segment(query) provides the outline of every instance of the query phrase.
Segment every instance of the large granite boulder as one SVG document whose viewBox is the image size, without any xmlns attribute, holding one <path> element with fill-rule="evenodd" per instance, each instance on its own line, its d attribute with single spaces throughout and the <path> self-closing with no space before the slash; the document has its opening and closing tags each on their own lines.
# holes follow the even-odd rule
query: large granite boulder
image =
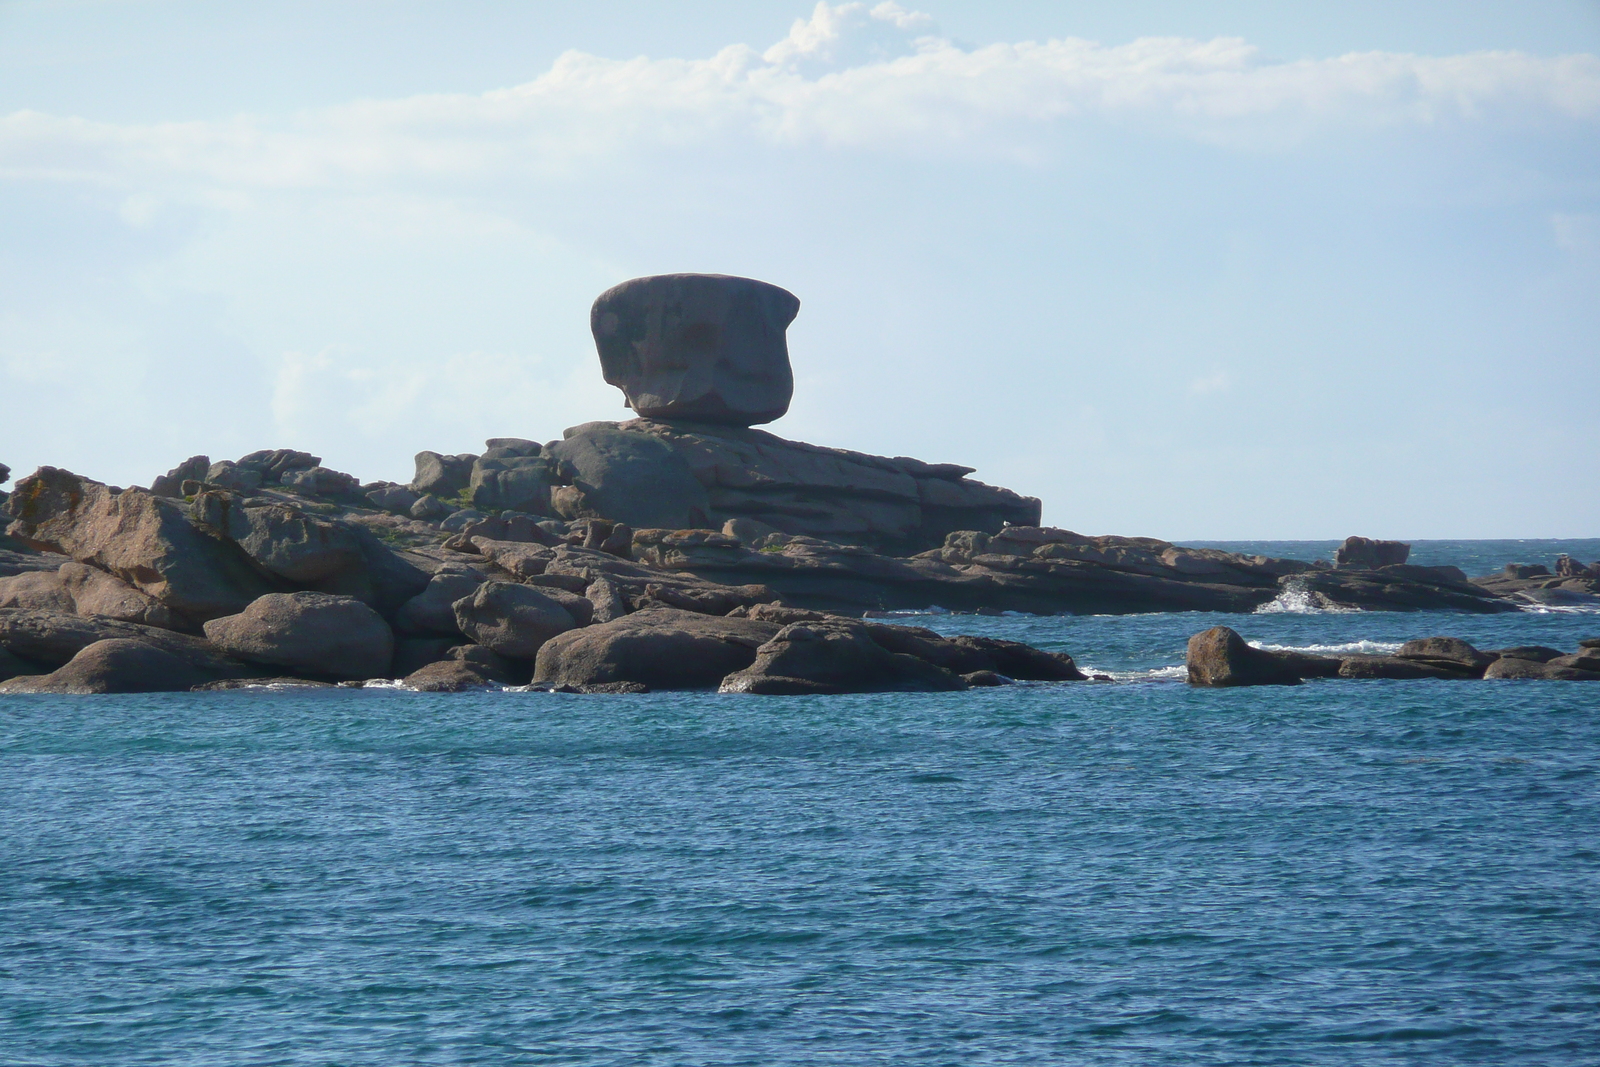
<svg viewBox="0 0 1600 1067">
<path fill-rule="evenodd" d="M 234 546 L 195 527 L 182 504 L 133 487 L 120 491 L 63 470 L 45 466 L 21 481 L 6 504 L 13 521 L 7 534 L 32 548 L 60 553 L 115 575 L 194 624 L 238 611 L 271 587 Z"/>
<path fill-rule="evenodd" d="M 607 290 L 593 303 L 591 325 L 606 382 L 623 390 L 629 407 L 645 417 L 693 420 L 746 426 L 773 421 L 787 412 L 794 388 L 785 331 L 799 311 L 799 299 L 780 287 L 751 279 L 718 275 L 676 274 L 633 279 Z"/>
<path fill-rule="evenodd" d="M 310 592 L 268 594 L 255 600 L 241 613 L 206 622 L 205 636 L 218 648 L 242 660 L 289 669 L 294 673 L 326 678 L 363 679 L 387 676 L 393 658 L 393 636 L 387 623 L 372 609 L 355 598 Z"/>
<path fill-rule="evenodd" d="M 85 647 L 66 664 L 45 675 L 15 677 L 0 684 L 0 693 L 43 693 L 88 694 L 186 691 L 197 685 L 215 681 L 214 677 L 167 650 L 134 639 L 104 639 Z"/>
<path fill-rule="evenodd" d="M 715 689 L 725 676 L 749 666 L 756 658 L 756 649 L 778 633 L 779 625 L 752 619 L 710 616 L 676 609 L 652 607 L 604 624 L 573 630 L 551 639 L 539 651 L 533 677 L 535 682 L 577 686 L 634 681 L 655 690 Z"/>
<path fill-rule="evenodd" d="M 250 506 L 234 493 L 226 491 L 204 491 L 196 495 L 191 507 L 194 520 L 237 545 L 247 556 L 269 574 L 298 585 L 312 585 L 364 566 L 365 561 L 357 534 L 348 527 L 312 517 L 297 508 L 278 504 Z"/>
<path fill-rule="evenodd" d="M 68 662 L 88 646 L 105 640 L 130 640 L 160 648 L 214 678 L 241 677 L 259 673 L 200 638 L 155 627 L 97 616 L 88 617 L 52 611 L 0 608 L 0 647 L 21 660 L 41 665 L 49 671 Z"/>
<path fill-rule="evenodd" d="M 566 519 L 602 518 L 625 523 L 636 529 L 651 527 L 674 529 L 707 525 L 710 504 L 706 488 L 696 477 L 688 462 L 670 443 L 648 433 L 631 432 L 614 424 L 591 424 L 550 447 L 549 455 L 557 463 L 556 474 L 575 493 L 551 493 L 555 509 Z"/>
<path fill-rule="evenodd" d="M 415 460 L 415 474 L 410 486 L 420 494 L 427 494 L 437 497 L 456 497 L 470 482 L 473 467 L 478 457 L 471 454 L 445 455 L 430 451 L 416 453 Z"/>
<path fill-rule="evenodd" d="M 453 608 L 459 630 L 476 642 L 503 656 L 514 659 L 533 659 L 545 643 L 555 636 L 588 622 L 592 612 L 592 604 L 583 597 L 552 588 L 537 588 L 510 582 L 490 581 L 479 584 L 472 593 L 456 602 Z"/>
<path fill-rule="evenodd" d="M 889 651 L 865 625 L 841 619 L 788 624 L 759 648 L 753 664 L 722 679 L 720 692 L 774 695 L 876 692 L 939 692 L 963 690 L 967 684 L 956 674 L 917 655 Z"/>
</svg>

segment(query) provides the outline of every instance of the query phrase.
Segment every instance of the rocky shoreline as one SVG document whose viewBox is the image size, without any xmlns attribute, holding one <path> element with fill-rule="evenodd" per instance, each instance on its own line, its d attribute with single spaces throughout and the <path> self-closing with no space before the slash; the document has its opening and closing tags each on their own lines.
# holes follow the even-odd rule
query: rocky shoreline
<svg viewBox="0 0 1600 1067">
<path fill-rule="evenodd" d="M 640 418 L 575 426 L 554 442 L 495 437 L 477 454 L 418 453 L 410 483 L 364 483 L 300 450 L 262 450 L 231 461 L 195 455 L 145 486 L 118 487 L 45 466 L 0 495 L 0 692 L 109 692 L 230 686 L 277 678 L 325 685 L 389 678 L 427 691 L 518 684 L 585 692 L 692 688 L 754 693 L 951 690 L 1018 680 L 1081 680 L 1071 657 L 981 638 L 952 638 L 869 618 L 898 610 L 1103 614 L 1179 611 L 1252 612 L 1279 600 L 1329 610 L 1507 612 L 1531 605 L 1600 603 L 1600 564 L 1512 565 L 1495 577 L 1471 579 L 1455 568 L 1409 565 L 1407 545 L 1351 537 L 1331 561 L 1296 561 L 1185 547 L 1146 537 L 1089 537 L 1039 525 L 1040 501 L 971 479 L 972 468 L 800 444 L 753 427 L 786 411 L 792 386 L 784 330 L 800 304 L 782 289 L 746 279 L 680 274 L 625 283 L 597 299 L 591 320 L 604 372 Z"/>
</svg>

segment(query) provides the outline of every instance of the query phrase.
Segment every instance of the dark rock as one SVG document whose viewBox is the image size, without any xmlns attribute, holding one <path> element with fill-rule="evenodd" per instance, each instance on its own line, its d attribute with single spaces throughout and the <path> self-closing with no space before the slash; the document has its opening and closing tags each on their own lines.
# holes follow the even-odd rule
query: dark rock
<svg viewBox="0 0 1600 1067">
<path fill-rule="evenodd" d="M 602 624 L 614 621 L 629 613 L 630 608 L 617 583 L 605 578 L 596 578 L 585 587 L 585 595 L 592 604 L 592 624 Z"/>
<path fill-rule="evenodd" d="M 1481 676 L 1471 671 L 1462 669 L 1462 664 L 1454 663 L 1447 666 L 1436 663 L 1388 656 L 1352 656 L 1341 659 L 1338 677 L 1350 679 L 1393 679 L 1397 680 L 1430 679 L 1460 680 Z"/>
<path fill-rule="evenodd" d="M 317 584 L 364 566 L 364 560 L 358 536 L 351 528 L 311 517 L 297 508 L 285 505 L 246 506 L 241 498 L 232 492 L 209 490 L 196 495 L 190 508 L 194 521 L 230 541 L 268 574 L 301 585 Z"/>
<path fill-rule="evenodd" d="M 108 639 L 128 639 L 163 649 L 213 678 L 254 675 L 260 672 L 224 654 L 205 640 L 159 628 L 100 617 L 86 617 L 47 611 L 0 609 L 0 647 L 23 659 L 41 664 L 51 670 L 64 664 L 89 645 Z"/>
<path fill-rule="evenodd" d="M 218 648 L 245 661 L 276 666 L 317 677 L 364 679 L 387 676 L 393 654 L 393 636 L 389 627 L 373 609 L 353 598 L 312 592 L 267 594 L 252 602 L 242 613 L 209 621 L 205 626 L 206 637 Z"/>
<path fill-rule="evenodd" d="M 394 643 L 394 652 L 388 676 L 392 678 L 403 678 L 430 664 L 451 658 L 449 652 L 460 644 L 462 638 L 457 637 L 397 637 Z"/>
<path fill-rule="evenodd" d="M 1306 571 L 1279 579 L 1284 592 L 1309 598 L 1313 606 L 1326 609 L 1403 611 L 1452 610 L 1480 614 L 1519 611 L 1517 604 L 1473 582 L 1462 582 L 1438 569 L 1408 565 L 1391 565 L 1375 570 Z"/>
<path fill-rule="evenodd" d="M 163 604 L 125 582 L 97 568 L 74 562 L 65 562 L 55 571 L 32 571 L 0 579 L 0 608 L 16 608 L 92 615 L 170 629 L 182 628 L 183 622 Z"/>
<path fill-rule="evenodd" d="M 319 466 L 306 469 L 288 471 L 283 475 L 281 484 L 302 493 L 337 500 L 355 500 L 361 497 L 359 480 L 351 475 Z"/>
<path fill-rule="evenodd" d="M 634 279 L 607 290 L 594 302 L 590 322 L 606 381 L 624 391 L 628 406 L 643 416 L 749 425 L 773 421 L 786 413 L 794 390 L 785 332 L 799 310 L 799 300 L 786 290 L 757 280 L 717 275 L 677 274 Z"/>
<path fill-rule="evenodd" d="M 1396 658 L 1423 663 L 1475 677 L 1481 677 L 1483 671 L 1496 657 L 1481 652 L 1464 640 L 1448 637 L 1432 637 L 1407 641 L 1394 654 Z"/>
<path fill-rule="evenodd" d="M 499 515 L 476 520 L 463 527 L 457 534 L 446 542 L 446 546 L 460 551 L 469 551 L 468 544 L 475 538 L 483 538 L 500 542 L 516 542 L 552 546 L 563 543 L 565 539 L 552 534 L 535 516 L 525 513 L 505 512 Z"/>
<path fill-rule="evenodd" d="M 625 559 L 633 559 L 633 529 L 624 523 L 615 523 L 604 519 L 580 518 L 570 523 L 565 539 L 567 543 L 593 551 L 599 551 Z"/>
<path fill-rule="evenodd" d="M 1600 672 L 1585 671 L 1573 667 L 1511 658 L 1502 658 L 1489 665 L 1483 677 L 1487 679 L 1522 679 L 1545 680 L 1600 681 Z"/>
<path fill-rule="evenodd" d="M 408 486 L 390 485 L 363 493 L 365 497 L 374 507 L 399 515 L 410 515 L 413 507 L 423 498 Z"/>
<path fill-rule="evenodd" d="M 41 571 L 55 571 L 70 558 L 56 552 L 42 552 L 27 550 L 18 542 L 10 540 L 0 531 L 0 544 L 15 546 L 21 550 L 10 548 L 0 548 L 0 577 L 8 577 L 20 574 Z M 0 513 L 0 521 L 4 521 L 4 516 Z"/>
<path fill-rule="evenodd" d="M 1494 650 L 1485 650 L 1484 655 L 1498 659 L 1502 658 L 1523 660 L 1541 663 L 1547 662 L 1564 654 L 1561 650 L 1544 646 L 1516 646 Z"/>
<path fill-rule="evenodd" d="M 430 634 L 460 638 L 463 634 L 458 624 L 453 604 L 465 598 L 470 598 L 487 579 L 482 573 L 466 567 L 452 567 L 436 573 L 431 577 L 424 591 L 404 603 L 395 615 L 395 628 L 403 633 Z"/>
<path fill-rule="evenodd" d="M 440 497 L 456 497 L 469 486 L 473 466 L 478 457 L 472 454 L 444 455 L 429 450 L 415 454 L 415 475 L 410 486 L 419 493 Z"/>
<path fill-rule="evenodd" d="M 652 435 L 601 428 L 570 437 L 550 447 L 549 454 L 559 465 L 559 475 L 573 492 L 552 494 L 553 507 L 566 519 L 593 517 L 626 523 L 635 528 L 651 527 L 675 529 L 705 525 L 709 505 L 705 490 L 681 455 Z"/>
<path fill-rule="evenodd" d="M 1019 642 L 971 635 L 959 635 L 951 638 L 952 643 L 969 648 L 981 653 L 989 659 L 992 669 L 1011 678 L 1029 681 L 1075 681 L 1086 680 L 1070 655 L 1041 650 Z"/>
<path fill-rule="evenodd" d="M 264 481 L 261 470 L 244 467 L 230 461 L 218 461 L 209 468 L 201 481 L 208 486 L 248 493 L 260 489 Z M 184 495 L 188 494 L 187 481 L 179 489 Z"/>
<path fill-rule="evenodd" d="M 915 656 L 891 652 L 874 640 L 864 625 L 842 622 L 789 624 L 757 650 L 756 659 L 750 666 L 726 676 L 719 687 L 720 692 L 774 695 L 795 694 L 833 694 L 857 692 L 937 692 L 962 690 L 966 685 L 959 676 Z"/>
<path fill-rule="evenodd" d="M 1600 648 L 1600 637 L 1582 639 L 1578 641 L 1578 646 L 1582 648 Z"/>
<path fill-rule="evenodd" d="M 383 614 L 391 614 L 402 605 L 425 590 L 432 573 L 422 568 L 411 558 L 390 548 L 372 530 L 362 526 L 351 526 L 361 552 L 364 567 L 358 583 L 350 583 L 361 599 Z M 345 591 L 325 585 L 322 591 L 337 592 Z"/>
<path fill-rule="evenodd" d="M 1375 540 L 1362 537 L 1353 536 L 1346 539 L 1336 551 L 1334 558 L 1335 566 L 1340 568 L 1373 569 L 1386 566 L 1405 564 L 1409 556 L 1410 544 L 1396 541 Z"/>
<path fill-rule="evenodd" d="M 289 449 L 259 450 L 241 458 L 237 463 L 239 467 L 260 471 L 264 484 L 283 484 L 285 476 L 293 472 L 309 470 L 320 467 L 322 458 L 307 453 Z"/>
<path fill-rule="evenodd" d="M 41 675 L 49 673 L 50 668 L 46 666 L 15 655 L 3 647 L 0 647 L 0 683 L 14 677 L 30 675 Z"/>
<path fill-rule="evenodd" d="M 1538 588 L 1521 590 L 1515 595 L 1520 599 L 1539 605 L 1563 607 L 1600 607 L 1600 596 L 1586 588 L 1570 588 L 1559 586 L 1551 588 Z"/>
<path fill-rule="evenodd" d="M 452 648 L 446 657 L 421 668 L 401 680 L 406 686 L 424 692 L 455 692 L 492 686 L 514 685 L 527 681 L 526 672 L 492 651 L 477 645 L 463 645 Z"/>
<path fill-rule="evenodd" d="M 88 694 L 186 691 L 196 685 L 211 681 L 212 677 L 169 651 L 137 640 L 109 639 L 92 643 L 77 653 L 69 662 L 47 675 L 16 677 L 0 684 L 0 692 Z"/>
<path fill-rule="evenodd" d="M 1015 680 L 990 670 L 979 670 L 962 675 L 963 680 L 969 688 L 995 687 L 1015 684 Z"/>
<path fill-rule="evenodd" d="M 211 464 L 209 457 L 202 455 L 191 457 L 164 475 L 158 477 L 151 483 L 150 492 L 154 495 L 169 498 L 182 498 L 184 494 L 182 488 L 184 481 L 204 481 Z"/>
<path fill-rule="evenodd" d="M 1600 649 L 1584 649 L 1575 655 L 1563 655 L 1551 659 L 1546 662 L 1552 666 L 1573 668 L 1590 672 L 1600 672 Z"/>
<path fill-rule="evenodd" d="M 538 443 L 529 439 L 507 438 L 491 438 L 485 442 L 486 450 L 479 458 L 496 459 L 540 456 L 543 447 Z"/>
<path fill-rule="evenodd" d="M 592 606 L 586 599 L 555 590 L 539 589 L 514 583 L 492 581 L 481 584 L 471 596 L 456 602 L 454 609 L 459 629 L 474 641 L 506 657 L 532 660 L 549 639 L 581 625 L 574 611 L 592 612 Z"/>
<path fill-rule="evenodd" d="M 31 547 L 59 552 L 117 576 L 195 624 L 237 611 L 271 587 L 234 546 L 202 532 L 191 523 L 183 505 L 133 488 L 114 494 L 108 486 L 46 466 L 20 482 L 8 505 L 15 518 L 7 533 Z"/>
<path fill-rule="evenodd" d="M 1186 663 L 1190 685 L 1224 687 L 1263 685 L 1296 685 L 1302 682 L 1301 674 L 1282 658 L 1270 652 L 1254 648 L 1234 631 L 1226 627 L 1215 627 L 1190 637 L 1187 647 Z"/>
<path fill-rule="evenodd" d="M 441 529 L 453 532 L 462 530 L 473 523 L 489 517 L 484 513 L 472 508 L 455 510 L 440 522 Z"/>
<path fill-rule="evenodd" d="M 1557 556 L 1555 564 L 1555 576 L 1572 578 L 1581 577 L 1588 577 L 1590 567 L 1564 553 Z"/>
<path fill-rule="evenodd" d="M 578 686 L 617 682 L 636 682 L 657 690 L 715 689 L 725 676 L 750 665 L 755 660 L 756 649 L 780 631 L 777 625 L 754 620 L 712 616 L 666 608 L 650 608 L 613 621 L 564 633 L 550 640 L 539 650 L 533 681 Z"/>
<path fill-rule="evenodd" d="M 637 603 L 637 607 L 661 606 L 722 616 L 736 608 L 778 600 L 776 593 L 767 587 L 758 585 L 736 586 L 707 586 L 696 588 L 685 588 L 659 583 L 650 583 L 645 587 L 644 594 Z"/>
<path fill-rule="evenodd" d="M 1546 566 L 1515 563 L 1508 563 L 1504 568 L 1503 573 L 1506 578 L 1523 579 L 1550 576 L 1551 572 Z"/>
<path fill-rule="evenodd" d="M 0 463 L 0 484 L 3 484 L 10 479 L 11 472 L 11 468 L 3 463 Z"/>
<path fill-rule="evenodd" d="M 409 515 L 413 518 L 423 521 L 436 522 L 445 518 L 454 513 L 456 509 L 442 501 L 432 494 L 423 494 L 409 509 Z"/>
<path fill-rule="evenodd" d="M 513 454 L 494 457 L 487 453 L 475 462 L 469 481 L 468 494 L 474 508 L 486 511 L 510 510 L 541 515 L 552 515 L 551 490 L 554 480 L 551 460 L 542 456 Z M 491 452 L 504 451 L 493 448 Z"/>
</svg>

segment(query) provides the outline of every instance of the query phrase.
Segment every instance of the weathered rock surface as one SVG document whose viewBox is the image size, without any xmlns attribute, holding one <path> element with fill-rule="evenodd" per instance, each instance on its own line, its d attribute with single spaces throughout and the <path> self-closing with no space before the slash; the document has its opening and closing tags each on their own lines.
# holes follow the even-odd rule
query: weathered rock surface
<svg viewBox="0 0 1600 1067">
<path fill-rule="evenodd" d="M 514 664 L 488 649 L 478 645 L 462 645 L 451 649 L 448 656 L 421 668 L 401 679 L 404 685 L 422 692 L 457 692 L 493 686 L 520 684 L 527 681 L 525 670 L 519 670 Z"/>
<path fill-rule="evenodd" d="M 1518 610 L 1517 604 L 1471 581 L 1462 579 L 1454 568 L 1437 568 L 1404 564 L 1385 566 L 1375 569 L 1306 570 L 1282 579 L 1283 591 L 1308 598 L 1312 606 L 1325 609 L 1383 610 L 1388 611 L 1449 610 L 1483 614 Z"/>
<path fill-rule="evenodd" d="M 858 692 L 938 692 L 963 690 L 967 685 L 959 675 L 911 654 L 893 652 L 875 640 L 867 626 L 840 621 L 790 623 L 759 648 L 753 664 L 725 677 L 718 688 L 721 692 L 775 695 L 796 694 L 832 694 Z"/>
<path fill-rule="evenodd" d="M 1397 541 L 1376 540 L 1352 535 L 1335 551 L 1334 562 L 1336 567 L 1370 570 L 1393 565 L 1405 564 L 1408 559 L 1411 545 Z"/>
<path fill-rule="evenodd" d="M 1295 661 L 1272 652 L 1252 647 L 1235 631 L 1227 627 L 1214 627 L 1191 637 L 1187 645 L 1186 664 L 1190 685 L 1210 687 L 1232 687 L 1266 685 L 1298 685 L 1303 679 L 1302 671 Z"/>
<path fill-rule="evenodd" d="M 756 649 L 778 633 L 780 626 L 757 620 L 711 616 L 668 608 L 649 608 L 610 622 L 564 633 L 549 640 L 539 651 L 533 677 L 535 682 L 580 686 L 617 682 L 637 682 L 656 690 L 715 689 L 724 677 L 749 665 L 755 660 Z"/>
<path fill-rule="evenodd" d="M 200 638 L 163 629 L 101 617 L 88 617 L 49 611 L 0 608 L 0 647 L 17 657 L 51 670 L 68 662 L 89 645 L 106 640 L 127 639 L 156 647 L 174 655 L 213 678 L 239 677 L 259 674 L 257 670 L 227 655 Z"/>
<path fill-rule="evenodd" d="M 107 639 L 94 642 L 80 651 L 67 663 L 47 675 L 15 677 L 0 684 L 0 693 L 44 693 L 89 694 L 187 691 L 194 686 L 215 680 L 214 676 L 197 668 L 177 655 L 154 645 L 131 639 Z"/>
<path fill-rule="evenodd" d="M 575 428 L 550 453 L 567 464 L 556 471 L 566 484 L 552 491 L 553 504 L 565 518 L 595 516 L 625 522 L 637 529 L 719 527 L 733 519 L 751 519 L 786 533 L 857 543 L 895 552 L 923 550 L 940 544 L 951 531 L 967 529 L 998 533 L 1005 524 L 1034 525 L 1039 519 L 1039 501 L 966 478 L 972 468 L 876 456 L 788 441 L 764 431 L 719 425 L 640 419 L 629 422 Z"/>
<path fill-rule="evenodd" d="M 1345 657 L 1339 662 L 1338 677 L 1349 679 L 1381 679 L 1404 680 L 1423 679 L 1462 680 L 1481 677 L 1481 673 L 1461 669 L 1459 664 L 1445 665 L 1438 661 L 1424 661 L 1393 656 L 1372 656 L 1362 655 Z"/>
<path fill-rule="evenodd" d="M 598 349 L 605 381 L 623 390 L 628 406 L 642 416 L 749 425 L 773 421 L 786 413 L 794 390 L 785 332 L 799 310 L 799 300 L 783 288 L 751 279 L 718 275 L 678 274 L 633 279 L 607 290 L 593 304 L 590 326 Z"/>
<path fill-rule="evenodd" d="M 1543 663 L 1512 658 L 1501 658 L 1490 664 L 1482 677 L 1489 679 L 1557 680 L 1570 681 L 1600 681 L 1600 672 L 1588 671 L 1568 666 L 1560 666 L 1550 662 Z"/>
<path fill-rule="evenodd" d="M 210 458 L 201 454 L 190 458 L 152 481 L 149 491 L 154 495 L 170 498 L 181 499 L 184 495 L 182 488 L 184 481 L 204 481 L 211 464 Z"/>
<path fill-rule="evenodd" d="M 373 609 L 353 598 L 313 592 L 270 593 L 255 600 L 239 614 L 213 619 L 205 624 L 206 637 L 218 648 L 242 660 L 285 668 L 315 677 L 362 679 L 387 676 L 393 655 L 393 636 L 387 623 Z"/>
<path fill-rule="evenodd" d="M 3 647 L 0 647 L 0 683 L 14 677 L 26 675 L 41 675 L 49 673 L 50 669 L 42 665 L 15 655 Z"/>
<path fill-rule="evenodd" d="M 458 601 L 471 597 L 488 578 L 480 571 L 459 565 L 436 573 L 431 577 L 425 590 L 402 605 L 395 617 L 395 627 L 401 632 L 415 634 L 429 634 L 451 637 L 464 637 L 457 621 L 454 605 Z"/>
<path fill-rule="evenodd" d="M 163 604 L 125 582 L 99 569 L 75 562 L 65 562 L 56 570 L 31 571 L 0 579 L 0 608 L 18 608 L 103 616 L 118 620 L 172 629 L 181 627 L 183 622 Z"/>
<path fill-rule="evenodd" d="M 193 625 L 238 610 L 271 587 L 232 546 L 203 532 L 190 522 L 182 505 L 135 488 L 116 492 L 102 484 L 55 468 L 45 467 L 19 482 L 7 505 L 13 519 L 7 534 L 31 547 L 57 552 L 109 572 L 157 600 Z"/>
<path fill-rule="evenodd" d="M 191 514 L 196 522 L 236 545 L 266 573 L 296 584 L 309 585 L 323 582 L 363 567 L 365 561 L 356 533 L 351 528 L 311 517 L 296 507 L 281 504 L 249 505 L 236 493 L 224 491 L 204 491 L 194 497 Z"/>
<path fill-rule="evenodd" d="M 515 659 L 533 659 L 548 640 L 587 622 L 593 607 L 587 599 L 555 589 L 533 587 L 509 582 L 489 581 L 478 586 L 472 595 L 456 602 L 453 608 L 460 631 L 474 641 L 503 656 Z"/>
<path fill-rule="evenodd" d="M 1464 640 L 1451 637 L 1431 637 L 1407 641 L 1395 652 L 1395 658 L 1427 665 L 1468 677 L 1482 677 L 1485 668 L 1499 657 L 1481 652 Z"/>
</svg>

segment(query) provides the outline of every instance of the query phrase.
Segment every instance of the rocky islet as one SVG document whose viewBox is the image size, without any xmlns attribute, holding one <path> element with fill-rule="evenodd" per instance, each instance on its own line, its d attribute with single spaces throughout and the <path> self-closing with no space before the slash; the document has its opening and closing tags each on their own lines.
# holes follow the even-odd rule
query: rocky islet
<svg viewBox="0 0 1600 1067">
<path fill-rule="evenodd" d="M 800 306 L 791 293 L 759 281 L 711 275 L 673 275 L 625 282 L 597 299 L 590 319 L 604 372 L 639 418 L 574 426 L 555 442 L 494 437 L 479 454 L 418 453 L 411 483 L 363 483 L 306 452 L 275 448 L 220 462 L 194 455 L 144 487 L 117 488 L 43 466 L 0 501 L 10 522 L 0 546 L 0 679 L 0 691 L 90 692 L 225 686 L 291 678 L 317 684 L 395 676 L 430 692 L 519 683 L 586 693 L 693 687 L 744 693 L 942 691 L 1021 680 L 1081 680 L 1072 658 L 1012 643 L 954 638 L 861 616 L 937 605 L 957 611 L 1103 614 L 1188 610 L 1250 612 L 1284 596 L 1328 609 L 1514 611 L 1520 606 L 1600 602 L 1600 567 L 1564 557 L 1554 567 L 1514 564 L 1487 579 L 1409 563 L 1406 544 L 1351 537 L 1328 563 L 1247 556 L 1136 537 L 1092 537 L 1039 525 L 1040 501 L 971 479 L 972 468 L 802 444 L 753 428 L 784 413 L 794 388 L 784 331 Z M 1310 677 L 1600 678 L 1600 652 L 1508 649 L 1485 653 L 1435 638 L 1386 657 L 1321 657 L 1256 650 L 1224 627 L 1189 642 L 1190 681 L 1208 686 L 1296 683 Z"/>
</svg>

